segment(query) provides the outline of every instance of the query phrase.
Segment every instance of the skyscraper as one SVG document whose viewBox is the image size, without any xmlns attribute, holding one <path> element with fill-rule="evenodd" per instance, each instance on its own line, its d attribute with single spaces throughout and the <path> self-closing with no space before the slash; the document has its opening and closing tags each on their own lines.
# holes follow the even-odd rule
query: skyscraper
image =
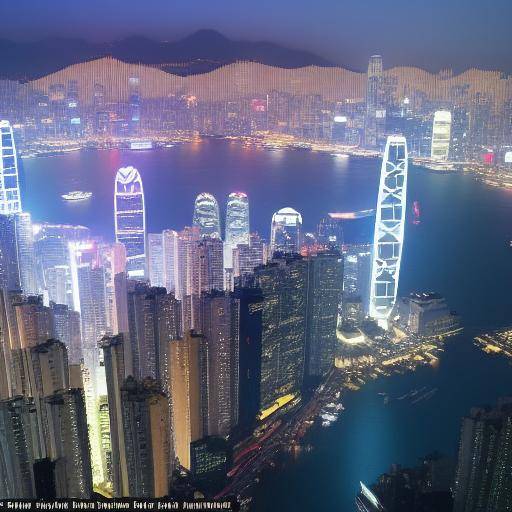
<svg viewBox="0 0 512 512">
<path fill-rule="evenodd" d="M 58 304 L 51 302 L 50 307 L 52 311 L 56 338 L 63 342 L 67 346 L 68 357 L 70 364 L 80 364 L 82 357 L 81 334 L 81 329 L 80 314 L 64 304 Z"/>
<path fill-rule="evenodd" d="M 208 394 L 208 435 L 226 437 L 237 421 L 238 409 L 238 333 L 233 322 L 232 309 L 232 301 L 229 295 L 222 292 L 204 293 L 201 298 L 202 332 L 206 342 L 207 348 L 208 380 L 207 384 Z"/>
<path fill-rule="evenodd" d="M 378 147 L 380 131 L 382 131 L 385 120 L 386 111 L 382 107 L 382 69 L 383 71 L 382 58 L 380 55 L 374 55 L 370 57 L 367 74 L 366 105 L 365 134 L 365 146 L 374 149 Z"/>
<path fill-rule="evenodd" d="M 302 218 L 301 214 L 292 208 L 287 207 L 281 209 L 273 214 L 271 228 L 270 254 L 272 255 L 277 252 L 288 253 L 299 253 L 301 242 Z"/>
<path fill-rule="evenodd" d="M 0 401 L 0 430 L 2 434 L 0 441 L 0 464 L 2 468 L 2 478 L 0 482 L 0 492 L 3 497 L 18 499 L 35 499 L 36 495 L 33 466 L 36 459 L 41 458 L 42 454 L 38 445 L 39 431 L 37 413 L 32 399 L 21 396 L 14 398 Z"/>
<path fill-rule="evenodd" d="M 399 277 L 405 222 L 408 162 L 407 147 L 405 138 L 400 136 L 388 136 L 385 152 L 382 162 L 375 226 L 372 261 L 370 300 L 370 316 L 385 325 L 396 300 Z"/>
<path fill-rule="evenodd" d="M 143 278 L 146 273 L 146 230 L 144 194 L 142 182 L 139 172 L 132 166 L 120 168 L 116 174 L 114 198 L 115 228 L 116 242 L 125 244 L 127 256 L 127 273 L 130 278 Z"/>
<path fill-rule="evenodd" d="M 510 469 L 512 462 L 512 398 L 507 398 L 499 401 L 497 407 L 491 408 L 473 408 L 469 416 L 463 419 L 461 430 L 457 466 L 454 485 L 454 512 L 499 511 L 509 510 L 512 498 L 512 481 L 510 477 Z"/>
<path fill-rule="evenodd" d="M 167 399 L 159 389 L 157 383 L 151 379 L 146 379 L 141 383 L 132 377 L 128 377 L 124 382 L 121 392 L 122 413 L 129 491 L 129 496 L 138 497 L 162 497 L 168 495 L 170 478 L 170 430 Z"/>
<path fill-rule="evenodd" d="M 129 340 L 125 341 L 123 333 L 113 336 L 106 336 L 101 340 L 100 345 L 103 351 L 107 390 L 112 448 L 112 476 L 113 492 L 116 497 L 129 496 L 128 462 L 126 459 L 127 455 L 125 445 L 121 391 L 125 380 L 131 373 L 126 366 L 126 361 L 130 359 Z"/>
<path fill-rule="evenodd" d="M 262 315 L 262 349 L 260 395 L 260 419 L 267 417 L 280 407 L 291 401 L 299 395 L 303 384 L 305 352 L 306 310 L 308 270 L 307 260 L 298 255 L 276 258 L 266 265 L 255 269 L 256 285 L 260 288 L 263 296 Z"/>
<path fill-rule="evenodd" d="M 184 333 L 183 339 L 175 340 L 170 343 L 171 355 L 170 387 L 171 392 L 173 428 L 175 443 L 175 450 L 176 456 L 183 467 L 190 469 L 191 465 L 190 458 L 190 443 L 203 437 L 203 421 L 201 380 L 202 376 L 201 354 L 205 339 L 192 331 Z"/>
<path fill-rule="evenodd" d="M 163 285 L 167 290 L 168 292 L 177 293 L 177 289 L 179 285 L 178 280 L 178 270 L 179 266 L 178 251 L 178 234 L 176 231 L 168 229 L 163 231 L 162 236 L 163 281 L 164 281 Z"/>
<path fill-rule="evenodd" d="M 12 128 L 9 122 L 5 120 L 0 120 L 0 214 L 11 214 L 18 213 L 22 211 L 21 199 L 19 185 L 17 158 L 15 145 Z"/>
<path fill-rule="evenodd" d="M 340 252 L 324 252 L 307 258 L 309 263 L 307 329 L 306 334 L 306 360 L 307 364 L 306 371 L 309 376 L 318 378 L 327 374 L 334 362 L 334 350 L 336 339 L 336 329 L 338 318 L 338 310 L 341 298 L 343 283 L 343 261 Z"/>
<path fill-rule="evenodd" d="M 212 290 L 224 290 L 223 253 L 224 246 L 221 240 L 217 238 L 205 237 L 198 243 L 199 284 L 196 292 L 198 296 L 203 292 L 208 292 Z"/>
<path fill-rule="evenodd" d="M 178 338 L 181 333 L 181 311 L 180 304 L 172 294 L 167 294 L 165 288 L 150 287 L 144 283 L 136 283 L 132 290 L 128 291 L 128 310 L 129 334 L 133 365 L 133 376 L 140 380 L 149 377 L 162 383 L 161 366 L 166 359 L 170 341 Z"/>
<path fill-rule="evenodd" d="M 233 277 L 235 278 L 235 282 L 243 281 L 246 276 L 250 276 L 255 268 L 260 265 L 266 263 L 267 249 L 268 247 L 261 237 L 256 233 L 252 233 L 250 236 L 249 244 L 240 244 L 233 250 Z"/>
<path fill-rule="evenodd" d="M 26 295 L 33 295 L 38 293 L 36 273 L 36 264 L 34 250 L 34 243 L 31 216 L 28 212 L 15 214 L 15 228 L 20 279 L 21 288 Z"/>
<path fill-rule="evenodd" d="M 49 410 L 49 432 L 55 452 L 55 470 L 56 494 L 58 498 L 90 498 L 92 493 L 92 479 L 85 405 L 82 389 L 62 389 L 54 393 L 46 399 Z"/>
<path fill-rule="evenodd" d="M 9 290 L 19 290 L 21 285 L 20 278 L 20 273 L 16 237 L 16 232 L 15 219 L 14 215 L 8 215 L 0 214 L 0 287 Z"/>
<path fill-rule="evenodd" d="M 147 238 L 147 242 L 148 256 L 147 260 L 148 266 L 148 277 L 151 285 L 157 287 L 165 287 L 164 272 L 163 245 L 163 237 L 162 233 L 148 233 Z"/>
<path fill-rule="evenodd" d="M 431 153 L 431 158 L 434 160 L 439 160 L 444 161 L 448 159 L 450 152 L 451 122 L 452 120 L 451 111 L 436 111 L 434 115 L 432 132 Z"/>
<path fill-rule="evenodd" d="M 221 238 L 220 216 L 218 203 L 214 196 L 208 193 L 200 193 L 196 198 L 194 208 L 193 221 L 193 225 L 199 227 L 201 237 Z"/>
<path fill-rule="evenodd" d="M 242 192 L 234 192 L 229 194 L 226 212 L 225 240 L 224 255 L 224 268 L 229 269 L 233 268 L 233 250 L 240 244 L 249 245 L 249 235 L 250 231 L 249 224 L 249 204 L 247 195 Z"/>
</svg>

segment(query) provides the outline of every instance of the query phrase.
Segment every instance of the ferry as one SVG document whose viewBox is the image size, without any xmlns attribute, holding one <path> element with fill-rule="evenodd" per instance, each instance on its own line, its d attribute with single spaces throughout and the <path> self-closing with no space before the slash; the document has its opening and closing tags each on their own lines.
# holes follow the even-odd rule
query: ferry
<svg viewBox="0 0 512 512">
<path fill-rule="evenodd" d="M 73 202 L 84 201 L 92 197 L 92 192 L 76 191 L 71 191 L 71 192 L 64 194 L 61 195 L 62 199 Z"/>
<path fill-rule="evenodd" d="M 350 155 L 349 155 L 345 153 L 332 153 L 331 155 L 338 158 L 349 158 Z"/>
</svg>

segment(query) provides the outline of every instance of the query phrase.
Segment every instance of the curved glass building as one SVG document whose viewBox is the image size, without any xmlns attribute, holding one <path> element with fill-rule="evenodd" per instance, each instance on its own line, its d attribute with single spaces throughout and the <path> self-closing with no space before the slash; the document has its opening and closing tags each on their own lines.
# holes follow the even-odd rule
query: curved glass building
<svg viewBox="0 0 512 512">
<path fill-rule="evenodd" d="M 288 207 L 281 209 L 273 214 L 271 226 L 271 255 L 276 252 L 289 253 L 298 253 L 300 249 L 301 240 L 302 218 L 301 214 L 292 208 Z"/>
<path fill-rule="evenodd" d="M 12 128 L 9 122 L 1 119 L 0 124 L 0 214 L 9 214 L 20 213 L 22 210 L 19 186 L 17 158 L 16 157 L 16 151 Z"/>
<path fill-rule="evenodd" d="M 233 250 L 239 245 L 249 245 L 250 241 L 249 214 L 249 203 L 247 195 L 242 192 L 234 192 L 228 195 L 226 214 L 225 239 L 224 252 L 224 268 L 227 269 L 233 268 Z"/>
<path fill-rule="evenodd" d="M 221 238 L 220 218 L 218 202 L 213 195 L 208 193 L 203 192 L 196 197 L 193 218 L 193 226 L 197 226 L 199 228 L 201 237 Z"/>
<path fill-rule="evenodd" d="M 146 244 L 145 206 L 142 180 L 137 169 L 131 166 L 119 168 L 115 180 L 114 206 L 115 218 L 115 228 L 116 242 L 124 244 L 126 250 L 126 268 L 128 276 L 132 278 L 144 278 L 146 271 Z"/>
<path fill-rule="evenodd" d="M 395 302 L 399 280 L 399 275 L 405 224 L 408 162 L 406 139 L 401 136 L 388 136 L 381 171 L 374 236 L 372 260 L 371 282 L 369 311 L 371 316 L 384 326 Z"/>
</svg>

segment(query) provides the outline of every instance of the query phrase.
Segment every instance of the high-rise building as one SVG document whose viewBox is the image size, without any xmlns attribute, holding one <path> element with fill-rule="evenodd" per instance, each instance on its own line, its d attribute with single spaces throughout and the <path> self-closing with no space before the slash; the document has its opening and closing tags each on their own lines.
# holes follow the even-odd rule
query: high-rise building
<svg viewBox="0 0 512 512">
<path fill-rule="evenodd" d="M 509 510 L 512 502 L 512 481 L 510 477 L 510 468 L 512 464 L 512 398 L 501 399 L 495 408 L 473 408 L 469 416 L 463 419 L 459 445 L 458 460 L 454 485 L 454 512 L 499 511 Z"/>
<path fill-rule="evenodd" d="M 31 398 L 20 396 L 14 398 L 0 401 L 0 430 L 2 434 L 0 440 L 0 462 L 2 469 L 2 477 L 0 481 L 0 493 L 4 498 L 23 499 L 36 499 L 36 493 L 34 474 L 34 462 L 43 457 L 39 443 L 39 424 L 36 409 Z"/>
<path fill-rule="evenodd" d="M 251 275 L 256 267 L 265 263 L 266 263 L 267 251 L 267 246 L 261 237 L 256 233 L 252 233 L 249 240 L 249 244 L 240 244 L 233 250 L 233 275 L 234 279 L 241 278 L 242 282 L 245 277 Z"/>
<path fill-rule="evenodd" d="M 436 111 L 434 115 L 432 132 L 431 151 L 431 158 L 435 160 L 445 161 L 449 158 L 450 150 L 451 124 L 452 120 L 451 112 L 442 110 L 443 111 Z"/>
<path fill-rule="evenodd" d="M 83 362 L 82 371 L 89 430 L 89 435 L 93 481 L 95 485 L 109 484 L 110 479 L 108 458 L 111 456 L 104 451 L 105 445 L 102 438 L 102 430 L 105 425 L 102 404 L 107 393 L 104 369 L 102 362 L 102 355 L 98 343 L 107 331 L 107 312 L 105 274 L 97 245 L 91 241 L 83 242 L 70 242 L 70 250 L 71 270 L 74 294 L 77 299 L 74 305 L 74 309 L 79 311 L 81 320 L 82 348 Z"/>
<path fill-rule="evenodd" d="M 120 243 L 114 243 L 100 246 L 100 251 L 101 265 L 104 269 L 105 279 L 105 297 L 107 309 L 107 327 L 110 332 L 118 333 L 117 312 L 117 306 L 115 290 L 115 279 L 118 274 L 125 273 L 126 269 L 126 249 L 124 245 Z"/>
<path fill-rule="evenodd" d="M 233 427 L 237 423 L 238 409 L 238 338 L 237 325 L 233 321 L 231 296 L 222 292 L 204 293 L 201 298 L 202 332 L 206 342 L 207 350 L 208 380 L 207 384 L 208 394 L 207 420 L 208 426 L 208 435 L 227 437 Z"/>
<path fill-rule="evenodd" d="M 19 290 L 21 286 L 20 277 L 20 273 L 16 237 L 15 216 L 11 215 L 0 214 L 0 287 L 9 290 Z"/>
<path fill-rule="evenodd" d="M 18 169 L 16 150 L 12 128 L 8 120 L 0 120 L 0 211 L 0 215 L 20 213 L 22 209 L 21 199 L 19 186 Z"/>
<path fill-rule="evenodd" d="M 386 112 L 383 107 L 382 94 L 382 83 L 383 79 L 382 74 L 383 69 L 382 58 L 380 55 L 374 55 L 370 57 L 367 74 L 366 103 L 365 134 L 364 138 L 366 147 L 374 149 L 378 147 L 380 137 L 384 128 Z"/>
<path fill-rule="evenodd" d="M 50 438 L 55 451 L 55 474 L 56 498 L 77 498 L 86 499 L 91 497 L 92 491 L 92 479 L 86 414 L 83 390 L 79 389 L 64 389 L 54 393 L 46 399 L 49 409 L 49 426 Z"/>
<path fill-rule="evenodd" d="M 136 283 L 132 290 L 128 290 L 128 309 L 129 335 L 133 365 L 133 376 L 140 380 L 150 377 L 163 384 L 164 377 L 161 373 L 162 367 L 165 363 L 170 341 L 178 338 L 181 334 L 181 311 L 180 304 L 172 294 L 168 294 L 164 288 L 150 287 L 144 283 Z"/>
<path fill-rule="evenodd" d="M 302 218 L 301 214 L 292 208 L 287 207 L 281 209 L 273 214 L 271 228 L 270 254 L 272 255 L 277 252 L 287 253 L 287 254 L 300 252 L 301 242 Z"/>
<path fill-rule="evenodd" d="M 145 202 L 142 181 L 138 170 L 130 166 L 120 168 L 116 175 L 114 197 L 115 229 L 116 241 L 125 245 L 127 257 L 126 268 L 129 278 L 143 278 L 146 274 L 146 235 Z"/>
<path fill-rule="evenodd" d="M 203 437 L 203 392 L 202 387 L 203 371 L 201 359 L 204 348 L 204 338 L 192 331 L 184 333 L 184 338 L 172 341 L 170 345 L 170 362 L 171 366 L 170 377 L 170 385 L 172 405 L 172 426 L 175 443 L 175 453 L 181 465 L 187 469 L 191 469 L 190 454 L 190 444 Z"/>
<path fill-rule="evenodd" d="M 238 424 L 242 432 L 249 432 L 255 421 L 260 410 L 261 396 L 260 390 L 262 357 L 262 314 L 264 303 L 264 299 L 260 289 L 252 287 L 253 288 L 236 288 L 232 294 L 232 319 L 234 330 L 238 335 Z"/>
<path fill-rule="evenodd" d="M 126 361 L 131 359 L 130 347 L 123 334 L 111 336 L 106 336 L 101 340 L 100 345 L 103 350 L 108 400 L 111 437 L 112 465 L 112 478 L 113 492 L 116 497 L 128 496 L 130 492 L 128 470 L 128 465 L 123 424 L 122 398 L 121 391 L 125 380 L 131 373 L 126 366 Z"/>
<path fill-rule="evenodd" d="M 262 315 L 262 350 L 260 392 L 260 419 L 265 418 L 279 408 L 299 396 L 302 387 L 304 374 L 307 301 L 308 264 L 306 260 L 299 255 L 276 258 L 266 265 L 255 269 L 256 286 L 260 288 L 263 296 Z"/>
<path fill-rule="evenodd" d="M 250 227 L 249 220 L 249 204 L 247 195 L 242 192 L 234 192 L 229 194 L 226 212 L 225 240 L 224 255 L 224 268 L 229 269 L 233 268 L 233 251 L 238 245 L 242 244 L 249 245 L 249 239 Z"/>
<path fill-rule="evenodd" d="M 32 347 L 40 343 L 43 343 L 49 339 L 55 337 L 55 331 L 54 320 L 52 310 L 48 307 L 44 306 L 42 296 L 29 296 L 14 304 L 14 308 L 19 336 L 20 344 L 20 348 Z"/>
<path fill-rule="evenodd" d="M 163 237 L 162 233 L 148 233 L 147 238 L 147 247 L 148 255 L 147 259 L 148 267 L 148 277 L 151 285 L 157 287 L 165 287 L 164 271 L 163 244 Z"/>
<path fill-rule="evenodd" d="M 124 382 L 121 392 L 122 415 L 126 456 L 129 491 L 129 496 L 141 498 L 150 498 L 168 496 L 170 479 L 170 429 L 167 399 L 159 389 L 158 384 L 151 379 L 145 379 L 142 383 L 132 377 L 128 377 Z"/>
<path fill-rule="evenodd" d="M 369 315 L 385 325 L 396 300 L 399 278 L 405 223 L 408 162 L 407 147 L 405 138 L 400 136 L 390 136 L 387 140 L 386 147 L 382 163 L 378 196 L 373 247 Z"/>
<path fill-rule="evenodd" d="M 334 363 L 334 351 L 336 340 L 336 330 L 338 319 L 338 311 L 341 300 L 343 281 L 343 260 L 340 252 L 323 252 L 308 258 L 309 267 L 306 345 L 306 371 L 309 377 L 321 377 L 326 375 Z"/>
<path fill-rule="evenodd" d="M 204 237 L 198 244 L 199 284 L 196 292 L 198 295 L 203 292 L 208 292 L 212 290 L 224 290 L 223 255 L 224 245 L 219 238 Z"/>
<path fill-rule="evenodd" d="M 225 482 L 227 472 L 231 462 L 231 452 L 229 444 L 224 438 L 215 436 L 208 436 L 192 442 L 190 446 L 191 456 L 191 472 L 196 482 L 200 488 L 212 492 L 220 490 Z"/>
<path fill-rule="evenodd" d="M 178 251 L 178 243 L 179 237 L 176 231 L 168 229 L 163 231 L 162 236 L 162 259 L 163 285 L 169 293 L 178 293 L 179 284 L 178 279 L 179 272 L 178 271 L 179 266 Z"/>
<path fill-rule="evenodd" d="M 15 225 L 16 241 L 20 278 L 20 283 L 22 291 L 28 295 L 33 295 L 39 293 L 36 274 L 36 266 L 34 250 L 33 228 L 30 213 L 24 212 L 15 215 Z"/>
<path fill-rule="evenodd" d="M 201 237 L 221 238 L 221 231 L 219 207 L 217 201 L 213 195 L 208 193 L 200 193 L 196 198 L 194 207 L 193 222 L 193 226 L 197 226 L 199 228 Z"/>
<path fill-rule="evenodd" d="M 71 309 L 66 304 L 58 304 L 51 302 L 50 305 L 53 315 L 55 334 L 56 338 L 63 342 L 67 346 L 69 364 L 80 364 L 82 357 L 81 334 L 81 326 L 80 315 L 78 312 Z"/>
</svg>

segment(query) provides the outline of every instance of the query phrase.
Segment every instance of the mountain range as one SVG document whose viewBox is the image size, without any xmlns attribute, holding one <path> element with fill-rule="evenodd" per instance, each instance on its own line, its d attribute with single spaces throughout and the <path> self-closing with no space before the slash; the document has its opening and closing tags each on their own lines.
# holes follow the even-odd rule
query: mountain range
<svg viewBox="0 0 512 512">
<path fill-rule="evenodd" d="M 213 30 L 200 30 L 187 37 L 173 42 L 165 41 L 155 41 L 145 37 L 135 36 L 108 43 L 95 43 L 73 38 L 49 38 L 33 42 L 15 42 L 0 38 L 0 79 L 32 80 L 76 63 L 107 56 L 111 56 L 128 63 L 141 63 L 158 67 L 166 71 L 181 75 L 186 75 L 210 71 L 220 66 L 240 60 L 247 60 L 287 68 L 295 68 L 311 65 L 327 67 L 334 64 L 310 52 L 286 48 L 275 43 L 240 41 L 232 40 Z"/>
</svg>

